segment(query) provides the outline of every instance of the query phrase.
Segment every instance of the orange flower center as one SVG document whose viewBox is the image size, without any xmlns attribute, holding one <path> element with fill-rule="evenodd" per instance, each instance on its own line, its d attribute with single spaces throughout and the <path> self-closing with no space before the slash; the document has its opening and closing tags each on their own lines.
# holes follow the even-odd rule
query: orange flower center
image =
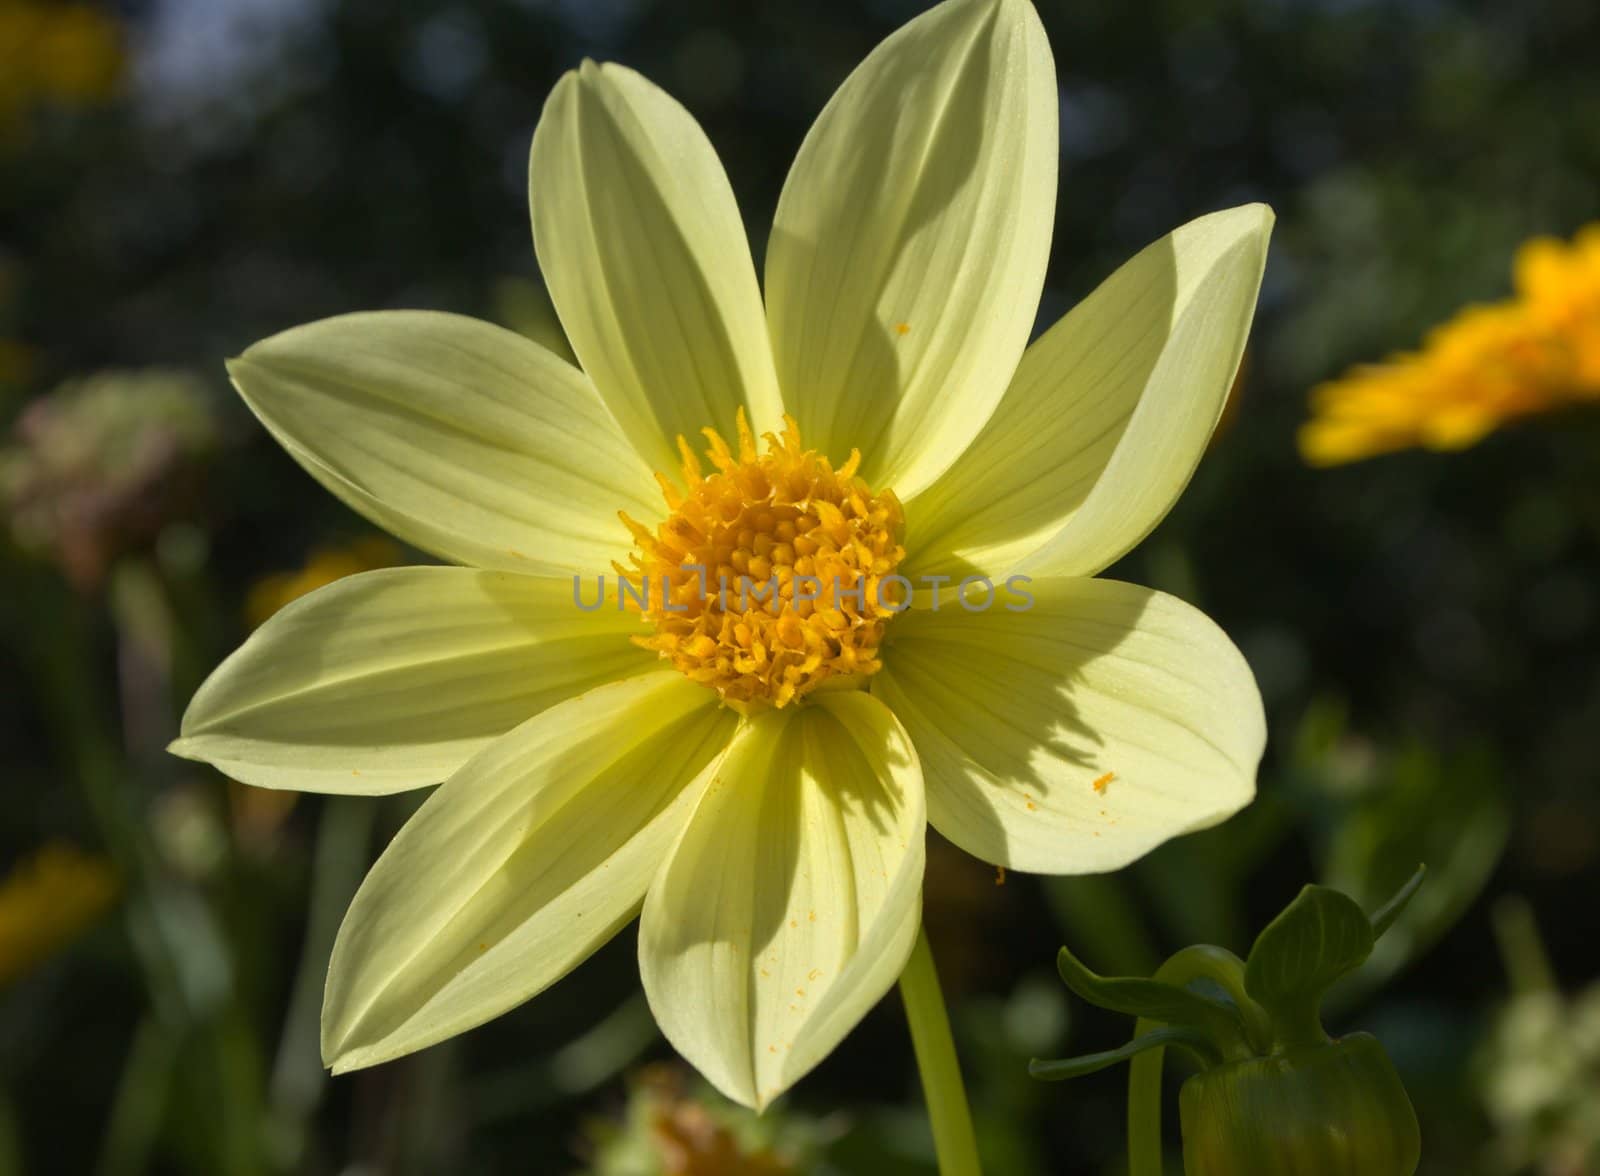
<svg viewBox="0 0 1600 1176">
<path fill-rule="evenodd" d="M 789 417 L 782 435 L 767 434 L 764 456 L 741 410 L 737 455 L 714 429 L 704 429 L 713 471 L 708 476 L 684 437 L 678 439 L 685 491 L 657 473 L 671 514 L 654 532 L 622 514 L 638 545 L 629 568 L 615 565 L 631 590 L 623 596 L 655 628 L 652 635 L 633 638 L 735 705 L 783 707 L 825 683 L 844 688 L 877 671 L 885 626 L 901 603 L 893 583 L 885 584 L 902 557 L 903 510 L 891 491 L 876 493 L 858 476 L 859 450 L 836 470 L 825 456 L 803 447 L 797 423 Z"/>
</svg>

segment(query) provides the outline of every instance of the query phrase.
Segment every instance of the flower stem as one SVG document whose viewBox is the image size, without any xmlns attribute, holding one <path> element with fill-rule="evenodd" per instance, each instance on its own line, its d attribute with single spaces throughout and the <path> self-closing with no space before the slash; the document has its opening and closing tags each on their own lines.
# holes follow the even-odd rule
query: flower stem
<svg viewBox="0 0 1600 1176">
<path fill-rule="evenodd" d="M 1267 1014 L 1244 990 L 1244 963 L 1226 950 L 1208 945 L 1195 945 L 1176 952 L 1154 974 L 1156 980 L 1182 986 L 1195 979 L 1207 979 L 1219 986 L 1235 1001 L 1245 1028 L 1244 1039 L 1224 1047 L 1224 1057 L 1235 1060 L 1230 1051 L 1266 1050 L 1274 1037 Z M 1133 1058 L 1129 1070 L 1128 1139 L 1130 1176 L 1161 1176 L 1164 1170 L 1161 1094 L 1165 1048 L 1152 1048 Z M 1136 1022 L 1134 1041 L 1160 1028 L 1162 1023 L 1141 1017 Z"/>
<path fill-rule="evenodd" d="M 1130 1066 L 1128 1120 L 1129 1176 L 1162 1176 L 1164 1168 L 1161 1121 L 1162 1072 L 1165 1047 L 1150 1049 L 1133 1058 Z M 1134 1041 L 1158 1028 L 1160 1024 L 1140 1017 L 1136 1024 Z"/>
<path fill-rule="evenodd" d="M 956 1056 L 948 1016 L 929 943 L 924 929 L 920 934 L 899 982 L 931 1124 L 941 1176 L 982 1176 L 969 1107 Z"/>
</svg>

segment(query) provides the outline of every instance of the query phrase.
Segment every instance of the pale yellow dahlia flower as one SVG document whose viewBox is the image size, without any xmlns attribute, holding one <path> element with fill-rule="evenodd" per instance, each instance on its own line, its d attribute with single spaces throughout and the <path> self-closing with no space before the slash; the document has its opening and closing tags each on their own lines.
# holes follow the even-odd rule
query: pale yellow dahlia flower
<svg viewBox="0 0 1600 1176">
<path fill-rule="evenodd" d="M 290 605 L 255 633 L 195 695 L 174 750 L 261 786 L 372 795 L 442 782 L 378 860 L 346 915 L 327 977 L 322 1048 L 336 1072 L 378 1063 L 478 1025 L 544 990 L 640 913 L 639 964 L 651 1007 L 667 1038 L 723 1092 L 760 1107 L 820 1061 L 896 980 L 917 937 L 926 822 L 983 860 L 1030 872 L 1114 870 L 1175 834 L 1217 823 L 1249 801 L 1265 735 L 1260 699 L 1246 664 L 1218 627 L 1180 600 L 1094 578 L 1157 524 L 1191 475 L 1218 416 L 1248 332 L 1272 216 L 1260 205 L 1205 216 L 1147 248 L 1028 348 L 1045 269 L 1057 186 L 1057 89 L 1043 28 L 1026 0 L 949 0 L 893 34 L 842 85 L 803 144 L 777 208 L 761 294 L 732 191 L 707 138 L 683 107 L 631 70 L 587 63 L 557 84 L 532 142 L 530 195 L 537 256 L 582 371 L 519 335 L 462 317 L 406 312 L 351 315 L 294 329 L 255 345 L 230 367 L 239 391 L 270 431 L 331 492 L 407 541 L 463 566 L 379 570 L 343 580 Z M 593 609 L 596 577 L 617 568 L 669 577 L 672 607 Z M 930 607 L 930 576 L 1032 578 L 991 608 Z M 782 583 L 775 603 L 698 593 L 685 564 Z M 868 591 L 895 574 L 917 587 L 908 612 Z M 803 602 L 792 588 L 810 573 L 845 590 Z M 683 441 L 707 431 L 709 474 Z"/>
</svg>

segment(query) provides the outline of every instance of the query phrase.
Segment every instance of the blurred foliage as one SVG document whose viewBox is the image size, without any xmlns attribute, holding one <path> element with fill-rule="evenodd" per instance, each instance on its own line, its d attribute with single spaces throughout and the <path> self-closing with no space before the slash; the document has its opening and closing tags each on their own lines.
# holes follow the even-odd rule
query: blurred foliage
<svg viewBox="0 0 1600 1176">
<path fill-rule="evenodd" d="M 1582 1176 L 1600 1167 L 1600 983 L 1592 983 L 1569 998 L 1558 989 L 1531 913 L 1522 900 L 1508 897 L 1497 904 L 1494 913 L 1504 962 L 1514 993 L 1495 1013 L 1492 1030 L 1474 1062 L 1495 1137 L 1490 1152 L 1495 1170 L 1512 1173 L 1534 1171 L 1543 1176 Z"/>
<path fill-rule="evenodd" d="M 184 372 L 156 370 L 109 371 L 70 381 L 29 405 L 14 423 L 15 445 L 0 451 L 0 498 L 13 540 L 29 553 L 53 559 L 73 586 L 86 593 L 98 588 L 115 559 L 152 537 L 195 497 L 190 483 L 196 468 L 218 444 L 217 429 L 204 384 Z"/>
<path fill-rule="evenodd" d="M 369 533 L 279 452 L 229 394 L 220 360 L 275 330 L 337 311 L 410 305 L 481 314 L 559 346 L 531 253 L 524 194 L 527 142 L 550 84 L 585 54 L 628 62 L 676 93 L 705 124 L 738 191 L 758 258 L 789 159 L 832 88 L 922 0 L 717 3 L 706 0 L 77 0 L 0 0 L 0 421 L 10 432 L 7 484 L 51 488 L 14 497 L 0 544 L 0 715 L 12 802 L 0 815 L 0 870 L 59 840 L 105 857 L 122 883 L 114 911 L 0 991 L 0 1173 L 562 1172 L 596 1158 L 581 1124 L 640 1115 L 633 1066 L 666 1056 L 638 992 L 631 932 L 515 1015 L 415 1057 L 332 1081 L 316 1045 L 322 975 L 339 917 L 367 865 L 417 800 L 276 804 L 162 752 L 195 685 L 245 635 L 250 587 Z M 1431 882 L 1332 1020 L 1370 1026 L 1394 1056 L 1421 1115 L 1428 1174 L 1547 1172 L 1561 1139 L 1540 1108 L 1512 1122 L 1496 1059 L 1540 1053 L 1580 1016 L 1580 998 L 1513 1032 L 1492 957 L 1491 897 L 1524 894 L 1545 932 L 1553 988 L 1578 994 L 1600 974 L 1589 904 L 1600 883 L 1600 419 L 1581 410 L 1535 419 L 1451 457 L 1411 452 L 1326 472 L 1305 469 L 1294 449 L 1309 387 L 1407 345 L 1466 303 L 1502 298 L 1517 245 L 1600 217 L 1600 10 L 1587 0 L 1496 5 L 1460 0 L 1040 0 L 1061 86 L 1063 174 L 1043 325 L 1135 250 L 1190 216 L 1247 199 L 1267 199 L 1280 215 L 1250 359 L 1226 427 L 1173 516 L 1114 573 L 1198 602 L 1240 641 L 1261 680 L 1273 733 L 1258 803 L 1224 826 L 1177 841 L 1120 876 L 1006 880 L 934 841 L 927 911 L 993 1173 L 1118 1172 L 1123 1158 L 1121 1081 L 1096 1075 L 1065 1093 L 1028 1082 L 1026 1056 L 1120 1045 L 1116 1018 L 1068 1015 L 1048 982 L 1055 946 L 1072 941 L 1096 969 L 1143 974 L 1178 944 L 1202 940 L 1235 948 L 1308 879 L 1327 881 L 1370 905 L 1425 859 Z M 841 1172 L 930 1173 L 933 1160 L 902 1017 L 891 998 L 791 1097 L 781 1115 L 824 1127 L 825 1162 Z M 185 455 L 151 493 L 137 437 L 152 428 Z M 15 31 L 44 18 L 99 29 L 58 53 Z M 192 419 L 152 385 L 150 371 L 183 372 Z M 39 420 L 68 422 L 69 462 L 38 442 Z M 58 390 L 117 383 L 98 408 Z M 62 558 L 65 519 L 94 559 Z M 48 500 L 49 543 L 30 522 Z M 688 1121 L 720 1122 L 711 1102 Z"/>
</svg>

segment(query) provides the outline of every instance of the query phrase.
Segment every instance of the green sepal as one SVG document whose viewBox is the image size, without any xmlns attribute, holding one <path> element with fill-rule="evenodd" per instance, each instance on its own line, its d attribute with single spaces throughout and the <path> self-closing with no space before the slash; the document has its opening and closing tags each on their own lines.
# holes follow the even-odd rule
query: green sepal
<svg viewBox="0 0 1600 1176">
<path fill-rule="evenodd" d="M 1243 1028 L 1237 1009 L 1230 1002 L 1203 995 L 1189 988 L 1153 979 L 1133 977 L 1102 977 L 1085 966 L 1063 945 L 1058 954 L 1058 971 L 1066 985 L 1082 999 L 1099 1007 L 1176 1026 L 1214 1028 L 1221 1024 L 1242 1034 Z"/>
<path fill-rule="evenodd" d="M 1410 878 L 1392 898 L 1370 917 L 1374 941 L 1383 935 L 1397 920 L 1421 886 L 1427 872 L 1426 865 L 1420 865 Z"/>
<path fill-rule="evenodd" d="M 1312 1043 L 1327 1040 L 1318 1016 L 1323 994 L 1342 976 L 1359 966 L 1371 953 L 1375 940 L 1372 924 L 1357 903 L 1338 890 L 1310 884 L 1259 934 L 1246 960 L 1245 991 L 1271 1014 L 1279 1042 Z"/>
<path fill-rule="evenodd" d="M 1128 1060 L 1148 1049 L 1173 1046 L 1188 1050 L 1204 1068 L 1221 1064 L 1222 1058 L 1206 1035 L 1194 1029 L 1169 1027 L 1155 1030 L 1136 1038 L 1118 1049 L 1059 1060 L 1029 1060 L 1029 1076 L 1046 1081 L 1061 1081 L 1090 1074 Z"/>
</svg>

